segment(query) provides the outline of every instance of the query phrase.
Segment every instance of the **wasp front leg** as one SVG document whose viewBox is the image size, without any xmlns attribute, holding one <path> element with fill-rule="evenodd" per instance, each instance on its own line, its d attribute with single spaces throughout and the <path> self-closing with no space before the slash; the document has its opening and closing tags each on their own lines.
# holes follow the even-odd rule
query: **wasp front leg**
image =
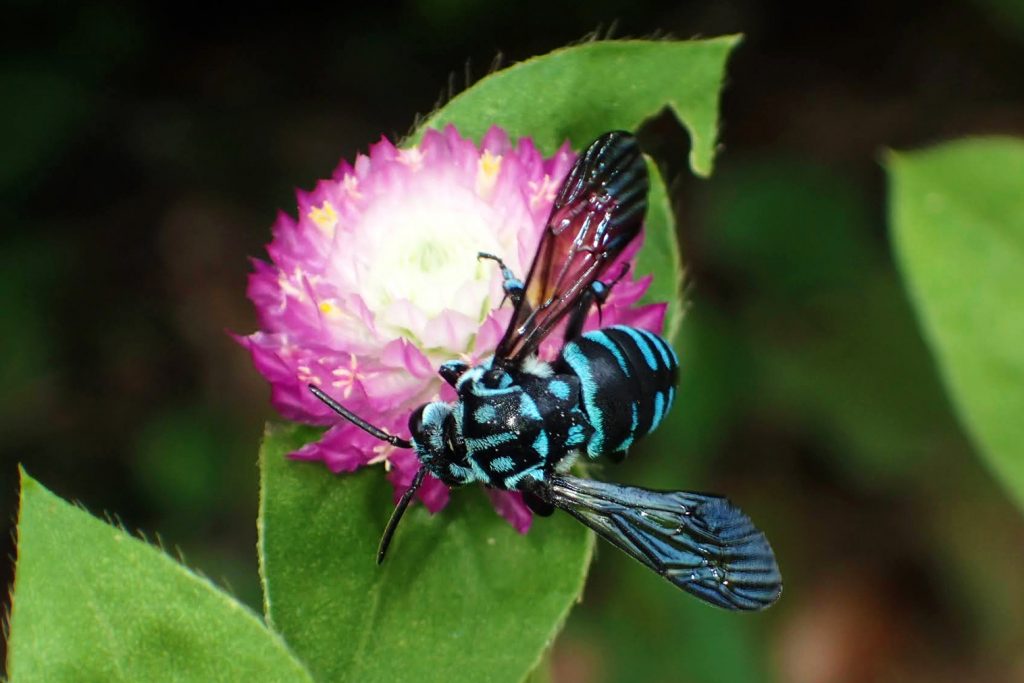
<svg viewBox="0 0 1024 683">
<path fill-rule="evenodd" d="M 599 281 L 594 281 L 587 290 L 580 297 L 568 320 L 564 337 L 565 342 L 572 341 L 582 333 L 584 324 L 589 314 L 592 305 L 596 304 L 600 321 L 601 307 L 607 299 L 612 289 L 628 271 L 629 267 L 627 262 L 623 267 L 618 275 L 610 282 L 606 283 Z"/>
<path fill-rule="evenodd" d="M 504 293 L 503 305 L 506 299 L 512 301 L 514 306 L 518 307 L 524 294 L 524 286 L 522 281 L 514 275 L 499 257 L 488 253 L 480 252 L 477 259 L 486 259 L 495 261 L 499 265 L 502 275 L 503 281 L 502 285 Z"/>
</svg>

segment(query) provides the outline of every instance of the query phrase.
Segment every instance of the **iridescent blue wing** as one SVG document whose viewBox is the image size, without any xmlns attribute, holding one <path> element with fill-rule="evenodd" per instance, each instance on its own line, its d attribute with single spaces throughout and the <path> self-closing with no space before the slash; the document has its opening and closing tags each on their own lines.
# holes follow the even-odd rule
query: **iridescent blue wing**
<svg viewBox="0 0 1024 683">
<path fill-rule="evenodd" d="M 732 610 L 761 610 L 778 600 L 782 590 L 781 576 L 768 541 L 743 512 L 722 497 L 690 492 L 663 492 L 566 476 L 553 476 L 546 492 L 549 502 L 566 511 L 601 536 L 679 587 L 716 606 Z"/>
<path fill-rule="evenodd" d="M 578 159 L 563 183 L 553 206 L 524 286 L 525 294 L 518 302 L 508 327 L 496 350 L 495 358 L 518 361 L 535 352 L 541 342 L 567 314 L 629 243 L 639 233 L 646 208 L 648 181 L 646 166 L 635 138 L 627 132 L 613 131 L 603 135 L 588 146 Z"/>
</svg>

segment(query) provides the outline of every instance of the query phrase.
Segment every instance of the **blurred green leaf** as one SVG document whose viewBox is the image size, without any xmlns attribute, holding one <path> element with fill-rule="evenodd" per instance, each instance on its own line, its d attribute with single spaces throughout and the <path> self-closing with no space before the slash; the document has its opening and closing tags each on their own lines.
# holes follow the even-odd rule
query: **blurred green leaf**
<svg viewBox="0 0 1024 683">
<path fill-rule="evenodd" d="M 963 447 L 910 308 L 881 243 L 872 243 L 867 203 L 854 180 L 807 160 L 768 157 L 724 164 L 699 200 L 697 225 L 708 226 L 695 235 L 696 246 L 715 267 L 740 283 L 733 295 L 734 356 L 749 358 L 742 390 L 731 399 L 769 422 L 787 424 L 829 444 L 826 449 L 846 474 L 876 488 L 881 482 L 900 485 L 915 474 L 923 456 L 934 460 L 940 452 Z"/>
<path fill-rule="evenodd" d="M 0 328 L 5 332 L 0 338 L 0 384 L 5 388 L 0 397 L 0 422 L 4 423 L 10 435 L 35 423 L 51 422 L 52 418 L 40 405 L 40 397 L 55 371 L 56 362 L 54 317 L 51 313 L 53 292 L 60 275 L 70 269 L 67 245 L 52 237 L 52 226 L 48 226 L 29 237 L 4 238 L 0 246 L 0 251 L 5 257 L 5 266 L 0 272 Z"/>
<path fill-rule="evenodd" d="M 1006 138 L 962 140 L 919 152 L 891 154 L 888 161 L 893 239 L 905 279 L 926 335 L 965 426 L 977 446 L 1020 504 L 1024 505 L 1024 339 L 1024 141 Z"/>
<path fill-rule="evenodd" d="M 152 505 L 166 517 L 163 527 L 174 535 L 178 531 L 185 535 L 200 528 L 209 528 L 212 511 L 245 507 L 247 511 L 255 499 L 258 478 L 255 468 L 246 467 L 252 462 L 252 441 L 244 437 L 248 425 L 240 425 L 233 413 L 197 401 L 182 405 L 169 405 L 153 413 L 137 426 L 134 453 L 131 463 L 135 481 Z"/>
<path fill-rule="evenodd" d="M 882 261 L 880 252 L 871 241 L 867 199 L 859 194 L 851 180 L 822 165 L 783 156 L 769 156 L 755 159 L 733 160 L 720 168 L 713 181 L 700 188 L 703 192 L 698 201 L 701 216 L 697 224 L 706 227 L 695 234 L 695 239 L 706 258 L 720 268 L 729 270 L 760 297 L 777 299 L 789 305 L 795 299 L 818 295 L 824 290 L 858 286 L 865 273 L 877 269 Z"/>
<path fill-rule="evenodd" d="M 886 479 L 899 485 L 918 475 L 923 459 L 935 463 L 943 454 L 963 452 L 965 444 L 954 421 L 914 321 L 912 311 L 899 286 L 896 274 L 879 265 L 864 272 L 857 287 L 838 289 L 821 298 L 793 302 L 791 310 L 782 313 L 768 308 L 753 308 L 745 313 L 747 328 L 758 345 L 757 368 L 763 412 L 785 413 L 788 420 L 798 420 L 808 432 L 837 443 L 836 463 L 850 477 L 876 488 Z"/>
<path fill-rule="evenodd" d="M 377 543 L 393 507 L 391 486 L 385 482 L 382 469 L 374 467 L 336 478 L 321 465 L 290 461 L 284 456 L 319 434 L 315 429 L 274 425 L 267 430 L 260 457 L 262 476 L 260 526 L 261 565 L 268 619 L 321 680 L 384 681 L 520 681 L 537 665 L 582 589 L 593 547 L 592 535 L 565 514 L 537 520 L 529 534 L 521 536 L 496 514 L 480 488 L 457 490 L 448 508 L 434 517 L 418 504 L 407 512 L 386 562 L 378 567 L 375 562 Z"/>
<path fill-rule="evenodd" d="M 757 683 L 768 680 L 766 650 L 768 645 L 763 627 L 777 621 L 776 609 L 760 614 L 729 612 L 712 607 L 676 589 L 618 551 L 602 544 L 598 546 L 598 557 L 594 567 L 595 578 L 607 583 L 592 582 L 587 592 L 610 597 L 600 610 L 580 609 L 581 620 L 574 617 L 569 630 L 599 643 L 601 681 L 624 683 L 655 681 L 713 681 L 717 683 Z"/>
<path fill-rule="evenodd" d="M 256 615 L 158 550 L 68 504 L 23 473 L 21 506 L 18 527 L 18 554 L 9 646 L 8 672 L 12 680 L 57 682 L 62 681 L 309 681 L 309 675 L 276 635 L 268 631 Z"/>
<path fill-rule="evenodd" d="M 154 416 L 139 428 L 137 456 L 134 460 L 140 487 L 163 510 L 172 511 L 185 522 L 193 525 L 200 521 L 223 496 L 221 476 L 224 461 L 224 443 L 229 437 L 216 418 L 197 405 L 186 408 L 169 409 Z"/>
</svg>

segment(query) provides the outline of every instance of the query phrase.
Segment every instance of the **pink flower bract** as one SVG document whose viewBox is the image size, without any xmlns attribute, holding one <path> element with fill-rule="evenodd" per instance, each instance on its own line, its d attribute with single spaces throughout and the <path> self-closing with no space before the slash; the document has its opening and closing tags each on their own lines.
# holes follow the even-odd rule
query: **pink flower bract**
<svg viewBox="0 0 1024 683">
<path fill-rule="evenodd" d="M 306 386 L 312 382 L 368 421 L 400 436 L 408 436 L 407 418 L 417 406 L 433 399 L 455 400 L 454 393 L 435 372 L 442 362 L 458 358 L 472 364 L 491 355 L 512 313 L 509 305 L 499 308 L 503 296 L 500 273 L 494 262 L 477 260 L 478 251 L 496 254 L 520 277 L 525 277 L 556 194 L 575 157 L 567 143 L 547 160 L 526 137 L 513 146 L 505 132 L 493 127 L 478 146 L 452 128 L 427 132 L 418 146 L 401 149 L 384 139 L 350 164 L 343 162 L 330 180 L 321 181 L 311 193 L 298 193 L 298 219 L 279 215 L 267 250 L 271 263 L 254 260 L 247 293 L 257 308 L 261 330 L 238 339 L 251 353 L 255 366 L 271 384 L 273 405 L 285 418 L 330 427 L 321 439 L 291 454 L 293 458 L 321 461 L 334 472 L 352 471 L 367 464 L 384 463 L 398 495 L 409 485 L 419 465 L 415 452 L 391 447 L 341 419 L 311 394 Z M 631 275 L 618 282 L 601 311 L 601 325 L 627 324 L 661 332 L 665 305 L 634 306 L 649 284 L 649 278 L 633 279 Z M 523 533 L 529 528 L 531 516 L 518 494 L 494 490 L 490 494 L 498 511 Z M 429 474 L 417 495 L 432 512 L 441 509 L 448 501 L 448 489 Z M 561 338 L 554 335 L 542 345 L 541 356 L 549 360 L 557 356 Z M 621 258 L 632 259 L 639 247 L 638 240 Z M 588 319 L 587 330 L 599 326 L 596 311 Z"/>
</svg>

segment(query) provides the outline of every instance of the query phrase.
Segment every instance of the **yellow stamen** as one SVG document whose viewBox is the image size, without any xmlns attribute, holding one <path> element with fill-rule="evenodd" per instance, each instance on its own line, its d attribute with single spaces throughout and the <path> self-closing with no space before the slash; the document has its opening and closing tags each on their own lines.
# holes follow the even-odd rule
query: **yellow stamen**
<svg viewBox="0 0 1024 683">
<path fill-rule="evenodd" d="M 338 220 L 338 214 L 331 202 L 326 201 L 319 207 L 314 207 L 309 211 L 308 216 L 321 230 L 328 234 L 332 234 Z"/>
<path fill-rule="evenodd" d="M 476 181 L 476 191 L 479 196 L 485 197 L 489 197 L 494 188 L 502 163 L 502 156 L 492 154 L 489 150 L 485 150 L 481 156 L 478 163 L 478 171 Z"/>
<path fill-rule="evenodd" d="M 332 316 L 336 315 L 340 312 L 337 307 L 332 300 L 324 299 L 319 304 L 319 310 L 324 314 L 328 316 Z"/>
</svg>

